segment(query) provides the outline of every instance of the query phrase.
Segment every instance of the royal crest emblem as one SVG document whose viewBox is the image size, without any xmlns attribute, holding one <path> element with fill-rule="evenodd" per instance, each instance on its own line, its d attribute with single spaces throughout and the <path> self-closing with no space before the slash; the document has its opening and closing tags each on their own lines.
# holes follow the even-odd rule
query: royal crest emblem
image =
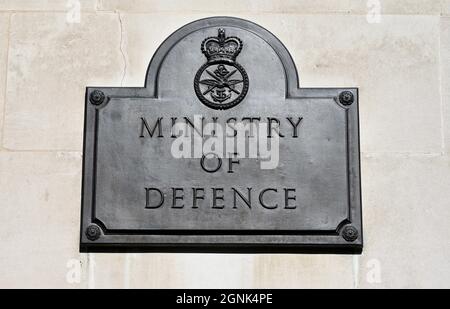
<svg viewBox="0 0 450 309">
<path fill-rule="evenodd" d="M 209 37 L 204 40 L 201 45 L 201 50 L 208 60 L 205 64 L 201 66 L 194 78 L 194 88 L 197 96 L 202 103 L 211 108 L 222 110 L 232 108 L 241 102 L 248 92 L 249 82 L 248 76 L 245 70 L 240 64 L 236 62 L 236 58 L 241 51 L 243 46 L 242 41 L 237 37 L 226 37 L 224 28 L 218 28 L 218 37 Z"/>
</svg>

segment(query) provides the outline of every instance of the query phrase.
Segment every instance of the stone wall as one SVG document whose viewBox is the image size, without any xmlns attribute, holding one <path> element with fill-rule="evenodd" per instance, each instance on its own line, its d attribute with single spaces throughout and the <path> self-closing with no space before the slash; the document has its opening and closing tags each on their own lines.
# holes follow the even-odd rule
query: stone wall
<svg viewBox="0 0 450 309">
<path fill-rule="evenodd" d="M 450 287 L 450 226 L 450 0 L 260 0 L 164 0 L 0 0 L 0 287 L 117 288 L 135 287 L 164 288 L 267 288 L 300 287 L 375 288 Z M 215 15 L 236 16 L 254 21 L 277 35 L 290 51 L 298 67 L 301 87 L 360 87 L 360 97 L 363 207 L 365 246 L 362 256 L 328 255 L 112 254 L 79 254 L 79 235 L 84 95 L 86 86 L 143 86 L 147 66 L 158 45 L 175 30 L 192 20 Z"/>
</svg>

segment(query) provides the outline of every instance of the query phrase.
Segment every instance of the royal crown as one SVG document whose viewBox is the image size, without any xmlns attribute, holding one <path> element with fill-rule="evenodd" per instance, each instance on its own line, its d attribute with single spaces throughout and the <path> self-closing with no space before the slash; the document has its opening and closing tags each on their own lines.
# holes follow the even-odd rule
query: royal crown
<svg viewBox="0 0 450 309">
<path fill-rule="evenodd" d="M 202 52 L 207 58 L 209 62 L 219 60 L 226 60 L 234 62 L 241 50 L 243 45 L 241 40 L 236 37 L 225 37 L 225 29 L 219 28 L 217 37 L 209 37 L 204 40 L 201 45 Z"/>
</svg>

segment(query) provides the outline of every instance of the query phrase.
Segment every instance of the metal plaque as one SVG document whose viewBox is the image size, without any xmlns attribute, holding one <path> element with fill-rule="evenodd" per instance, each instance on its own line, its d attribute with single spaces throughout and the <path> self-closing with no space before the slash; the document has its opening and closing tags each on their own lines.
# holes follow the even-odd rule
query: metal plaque
<svg viewBox="0 0 450 309">
<path fill-rule="evenodd" d="M 249 21 L 227 17 L 215 17 L 195 21 L 177 30 L 163 42 L 152 58 L 143 88 L 88 87 L 86 92 L 82 200 L 81 251 L 117 251 L 302 252 L 362 252 L 362 233 L 359 146 L 358 88 L 300 88 L 296 67 L 286 47 L 269 31 Z"/>
</svg>

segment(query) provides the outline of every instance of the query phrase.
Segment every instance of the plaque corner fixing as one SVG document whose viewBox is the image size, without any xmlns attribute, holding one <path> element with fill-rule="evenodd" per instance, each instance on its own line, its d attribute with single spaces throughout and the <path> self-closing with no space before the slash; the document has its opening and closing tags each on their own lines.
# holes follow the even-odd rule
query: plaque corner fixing
<svg viewBox="0 0 450 309">
<path fill-rule="evenodd" d="M 98 225 L 94 224 L 90 224 L 87 228 L 86 227 L 85 234 L 88 240 L 92 241 L 96 241 L 97 240 L 101 237 L 102 233 L 100 228 Z"/>
<path fill-rule="evenodd" d="M 102 106 L 108 103 L 110 99 L 110 97 L 106 95 L 103 91 L 98 89 L 94 89 L 94 90 L 90 92 L 89 97 L 89 101 L 92 105 L 97 106 Z"/>
</svg>

